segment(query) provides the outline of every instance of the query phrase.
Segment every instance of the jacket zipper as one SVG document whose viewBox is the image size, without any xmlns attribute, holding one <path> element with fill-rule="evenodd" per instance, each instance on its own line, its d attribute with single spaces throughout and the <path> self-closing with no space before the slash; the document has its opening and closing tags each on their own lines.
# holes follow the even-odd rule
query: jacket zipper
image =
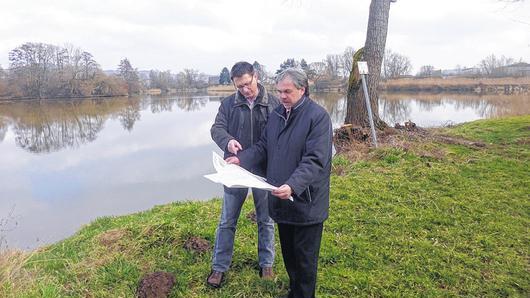
<svg viewBox="0 0 530 298">
<path fill-rule="evenodd" d="M 251 139 L 250 146 L 254 145 L 253 144 L 253 108 L 249 105 L 251 104 L 248 104 L 250 111 L 250 130 L 251 128 L 250 141 Z"/>
<path fill-rule="evenodd" d="M 310 189 L 308 186 L 307 191 L 310 204 L 312 202 L 311 191 L 310 193 Z"/>
</svg>

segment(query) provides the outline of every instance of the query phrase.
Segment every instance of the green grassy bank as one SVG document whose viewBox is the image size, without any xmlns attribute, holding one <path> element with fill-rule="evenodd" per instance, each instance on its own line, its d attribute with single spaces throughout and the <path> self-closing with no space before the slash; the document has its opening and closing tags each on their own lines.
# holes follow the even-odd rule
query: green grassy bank
<svg viewBox="0 0 530 298">
<path fill-rule="evenodd" d="M 319 266 L 318 297 L 425 296 L 429 297 L 452 296 L 528 297 L 530 293 L 529 277 L 530 177 L 529 173 L 530 141 L 530 115 L 496 120 L 477 121 L 452 128 L 435 130 L 432 134 L 480 141 L 483 146 L 438 141 L 434 138 L 425 138 L 371 151 L 360 159 L 353 161 L 346 155 L 335 156 L 332 176 L 330 217 L 325 226 Z M 204 282 L 209 270 L 215 229 L 221 206 L 220 199 L 206 202 L 178 203 L 155 207 L 148 211 L 126 216 L 101 218 L 84 227 L 72 237 L 29 254 L 4 253 L 0 259 L 0 297 L 134 297 L 138 282 L 144 274 L 156 271 L 166 271 L 175 274 L 176 282 L 171 297 L 276 297 L 286 294 L 288 281 L 277 245 L 276 280 L 264 282 L 257 278 L 256 248 L 257 244 L 256 226 L 247 216 L 252 210 L 251 200 L 247 200 L 239 222 L 233 264 L 224 287 L 218 290 L 207 289 Z M 202 253 L 183 248 L 190 237 L 200 237 L 210 241 L 210 248 Z"/>
</svg>

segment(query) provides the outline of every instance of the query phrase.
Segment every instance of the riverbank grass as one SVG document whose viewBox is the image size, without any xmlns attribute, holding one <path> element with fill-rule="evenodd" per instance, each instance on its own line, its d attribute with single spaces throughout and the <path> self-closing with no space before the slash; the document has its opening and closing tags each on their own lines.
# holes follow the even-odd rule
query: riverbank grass
<svg viewBox="0 0 530 298">
<path fill-rule="evenodd" d="M 528 297 L 530 293 L 529 278 L 529 228 L 530 202 L 529 198 L 530 116 L 503 119 L 478 121 L 450 128 L 433 130 L 431 134 L 463 138 L 479 142 L 480 147 L 463 142 L 441 142 L 431 138 L 401 146 L 384 146 L 353 162 L 346 154 L 335 156 L 333 164 L 330 217 L 325 225 L 319 265 L 318 297 L 423 296 L 453 296 Z M 205 287 L 205 279 L 209 271 L 212 248 L 221 202 L 217 199 L 206 202 L 175 203 L 156 207 L 148 211 L 125 216 L 99 218 L 68 239 L 38 250 L 22 259 L 17 254 L 12 261 L 0 257 L 0 264 L 12 264 L 0 272 L 0 297 L 133 297 L 142 275 L 157 271 L 166 271 L 176 275 L 171 297 L 278 297 L 287 293 L 288 281 L 277 242 L 276 280 L 264 282 L 258 278 L 256 224 L 251 220 L 252 202 L 247 199 L 239 221 L 233 264 L 223 288 L 216 290 Z M 206 250 L 195 250 L 188 240 L 197 238 L 209 241 L 210 245 Z"/>
</svg>

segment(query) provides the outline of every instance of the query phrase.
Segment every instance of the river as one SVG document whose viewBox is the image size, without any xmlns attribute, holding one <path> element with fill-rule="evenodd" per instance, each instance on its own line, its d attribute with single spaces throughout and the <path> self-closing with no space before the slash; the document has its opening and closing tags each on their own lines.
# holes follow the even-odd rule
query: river
<svg viewBox="0 0 530 298">
<path fill-rule="evenodd" d="M 120 215 L 148 209 L 156 205 L 185 200 L 205 200 L 222 195 L 222 187 L 203 178 L 203 174 L 212 173 L 211 151 L 221 152 L 211 140 L 209 130 L 220 103 L 221 96 L 200 94 L 196 95 L 148 96 L 131 98 L 31 101 L 0 101 L 0 249 L 10 248 L 31 249 L 68 237 L 82 226 L 98 217 Z M 390 124 L 411 120 L 420 126 L 429 127 L 460 123 L 478 119 L 530 113 L 530 99 L 528 95 L 510 96 L 487 96 L 440 94 L 381 94 L 379 115 Z M 313 96 L 330 114 L 335 128 L 344 122 L 346 103 L 344 96 L 333 92 Z"/>
</svg>

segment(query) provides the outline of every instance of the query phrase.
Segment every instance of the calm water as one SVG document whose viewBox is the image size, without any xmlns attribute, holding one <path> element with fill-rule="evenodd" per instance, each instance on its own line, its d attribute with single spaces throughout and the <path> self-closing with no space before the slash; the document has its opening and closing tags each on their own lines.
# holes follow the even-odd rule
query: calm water
<svg viewBox="0 0 530 298">
<path fill-rule="evenodd" d="M 213 172 L 211 161 L 211 151 L 221 152 L 210 138 L 209 130 L 220 102 L 220 96 L 173 96 L 169 97 L 154 97 L 107 99 L 103 100 L 0 102 L 0 249 L 7 247 L 29 249 L 62 239 L 74 233 L 81 226 L 101 216 L 126 214 L 151 208 L 155 205 L 184 200 L 205 200 L 222 195 L 222 187 L 206 180 L 202 175 Z M 380 103 L 380 113 L 389 124 L 411 120 L 422 126 L 436 126 L 498 116 L 530 113 L 530 101 L 528 96 L 498 96 L 412 95 L 383 94 Z M 316 100 L 328 110 L 336 127 L 342 124 L 345 114 L 345 98 L 339 94 L 328 93 L 314 96 Z"/>
</svg>

